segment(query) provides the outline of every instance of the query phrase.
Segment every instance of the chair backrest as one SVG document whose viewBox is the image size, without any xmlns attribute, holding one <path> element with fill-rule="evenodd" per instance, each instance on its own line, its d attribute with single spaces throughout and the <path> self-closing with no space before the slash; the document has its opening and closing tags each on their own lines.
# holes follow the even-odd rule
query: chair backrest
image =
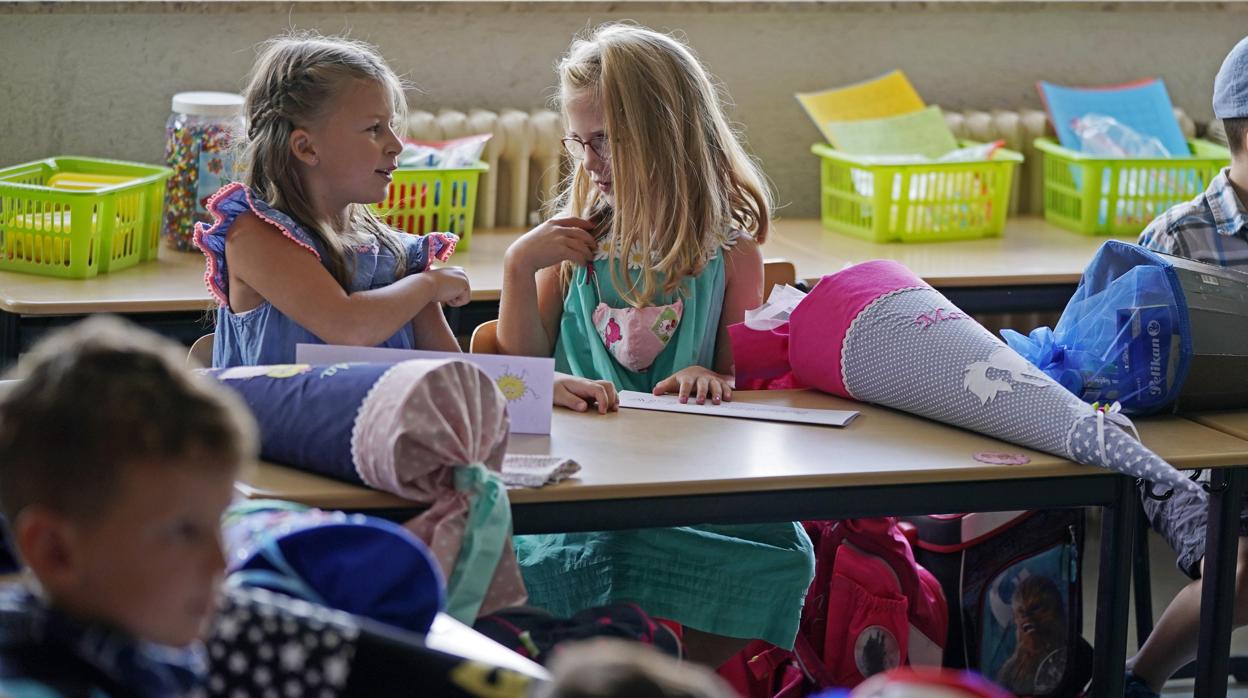
<svg viewBox="0 0 1248 698">
<path fill-rule="evenodd" d="M 795 265 L 787 260 L 773 259 L 764 263 L 764 274 L 763 297 L 765 301 L 774 285 L 791 285 L 795 284 L 797 279 Z"/>
<path fill-rule="evenodd" d="M 198 338 L 192 345 L 188 353 L 187 361 L 189 366 L 209 368 L 212 364 L 214 333 L 209 333 Z"/>
<path fill-rule="evenodd" d="M 470 338 L 469 349 L 470 353 L 487 354 L 500 354 L 497 339 L 497 319 L 482 323 L 475 328 Z"/>
</svg>

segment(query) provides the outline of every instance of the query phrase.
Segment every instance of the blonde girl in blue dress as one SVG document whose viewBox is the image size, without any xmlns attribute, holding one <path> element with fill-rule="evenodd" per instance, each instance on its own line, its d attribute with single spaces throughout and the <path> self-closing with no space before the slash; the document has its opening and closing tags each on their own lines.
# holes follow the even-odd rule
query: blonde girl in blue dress
<svg viewBox="0 0 1248 698">
<path fill-rule="evenodd" d="M 671 37 L 629 24 L 610 24 L 573 43 L 559 65 L 559 101 L 568 127 L 564 144 L 577 162 L 557 204 L 558 215 L 523 235 L 506 253 L 498 335 L 501 348 L 512 355 L 555 356 L 557 370 L 588 378 L 611 380 L 618 389 L 649 391 L 716 403 L 731 399 L 733 364 L 726 328 L 762 302 L 763 263 L 759 246 L 769 229 L 770 201 L 762 176 L 729 127 L 715 86 L 688 47 Z M 546 535 L 518 537 L 515 543 L 532 604 L 563 614 L 616 601 L 633 601 L 652 614 L 684 624 L 689 658 L 715 666 L 755 638 L 791 648 L 814 565 L 811 543 L 798 523 L 780 523 Z M 707 453 L 707 468 L 714 468 L 714 453 Z"/>
</svg>

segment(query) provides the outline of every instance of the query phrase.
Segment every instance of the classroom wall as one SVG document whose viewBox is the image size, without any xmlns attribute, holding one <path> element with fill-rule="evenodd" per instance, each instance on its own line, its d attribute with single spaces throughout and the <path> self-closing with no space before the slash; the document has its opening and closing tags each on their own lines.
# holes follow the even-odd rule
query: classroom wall
<svg viewBox="0 0 1248 698">
<path fill-rule="evenodd" d="M 808 147 L 819 136 L 791 95 L 796 91 L 814 90 L 868 78 L 895 67 L 904 68 L 926 101 L 949 108 L 1040 107 L 1033 84 L 1039 78 L 1075 84 L 1109 83 L 1154 75 L 1165 79 L 1173 100 L 1200 121 L 1209 119 L 1213 76 L 1227 50 L 1248 31 L 1248 2 L 921 2 L 862 0 L 854 2 L 370 2 L 274 3 L 0 2 L 0 166 L 56 154 L 83 154 L 158 162 L 163 157 L 163 127 L 173 92 L 194 89 L 240 90 L 258 41 L 291 27 L 349 34 L 378 44 L 391 64 L 422 89 L 409 99 L 416 109 L 534 107 L 546 105 L 554 83 L 552 67 L 572 34 L 600 21 L 629 18 L 658 29 L 681 30 L 735 99 L 733 113 L 775 185 L 783 217 L 816 216 L 818 166 Z"/>
</svg>

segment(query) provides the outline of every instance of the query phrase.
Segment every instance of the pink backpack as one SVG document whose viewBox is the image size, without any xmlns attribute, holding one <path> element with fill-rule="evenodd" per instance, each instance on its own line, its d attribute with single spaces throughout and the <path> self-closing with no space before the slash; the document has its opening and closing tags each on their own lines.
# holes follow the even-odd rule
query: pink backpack
<svg viewBox="0 0 1248 698">
<path fill-rule="evenodd" d="M 810 522 L 803 523 L 815 546 L 816 573 L 809 589 L 794 649 L 790 651 L 756 640 L 718 670 L 744 698 L 794 698 L 832 687 L 853 687 L 871 675 L 905 664 L 940 666 L 948 629 L 947 601 L 936 578 L 916 563 L 912 550 L 895 517 Z"/>
</svg>

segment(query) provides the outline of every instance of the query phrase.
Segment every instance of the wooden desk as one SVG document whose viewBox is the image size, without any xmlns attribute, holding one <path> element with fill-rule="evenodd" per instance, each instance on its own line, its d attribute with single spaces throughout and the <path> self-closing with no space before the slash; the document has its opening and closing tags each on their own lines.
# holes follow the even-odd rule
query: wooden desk
<svg viewBox="0 0 1248 698">
<path fill-rule="evenodd" d="M 1248 409 L 1234 410 L 1185 414 L 1184 416 L 1191 420 L 1221 432 L 1243 439 L 1248 440 Z"/>
<path fill-rule="evenodd" d="M 894 259 L 908 266 L 969 313 L 1060 310 L 1071 295 L 1088 261 L 1105 238 L 1085 237 L 1054 227 L 1035 217 L 1010 219 L 1001 238 L 926 244 L 874 244 L 826 230 L 815 220 L 779 220 L 763 250 L 765 257 L 789 259 L 796 265 L 798 277 L 812 282 L 851 263 L 878 258 Z M 203 281 L 204 259 L 200 253 L 181 253 L 163 249 L 158 261 L 85 280 L 69 280 L 0 271 L 0 368 L 14 359 L 41 331 L 95 313 L 115 313 L 189 343 L 196 337 L 212 330 L 204 315 L 215 307 Z M 472 303 L 461 309 L 447 310 L 457 334 L 467 334 L 480 322 L 497 317 L 497 302 L 501 293 L 503 253 L 524 231 L 520 229 L 484 229 L 473 232 L 469 251 L 456 253 L 452 263 L 463 266 L 472 282 Z"/>
<path fill-rule="evenodd" d="M 1098 593 L 1094 695 L 1120 695 L 1126 640 L 1130 554 L 1135 529 L 1136 491 L 1132 479 L 893 411 L 813 392 L 737 393 L 739 401 L 860 410 L 863 415 L 843 429 L 630 411 L 605 416 L 556 411 L 552 436 L 514 438 L 511 451 L 529 453 L 555 453 L 576 459 L 584 467 L 577 479 L 537 490 L 515 490 L 510 493 L 516 533 L 835 518 L 944 511 L 979 511 L 1078 506 L 1104 506 Z M 411 516 L 415 511 L 402 499 L 267 464 L 237 486 L 248 497 L 281 497 L 318 505 L 369 509 L 372 513 Z M 1248 463 L 1248 442 L 1176 417 L 1143 420 L 1144 443 L 1180 467 L 1234 466 Z M 1032 462 L 1015 466 L 986 465 L 973 459 L 974 452 L 1004 450 L 1025 454 Z"/>
<path fill-rule="evenodd" d="M 1052 225 L 1035 215 L 1008 219 L 1004 233 L 1000 237 L 926 244 L 872 243 L 850 236 L 824 230 L 817 220 L 779 220 L 763 249 L 765 256 L 783 257 L 795 263 L 799 278 L 817 279 L 850 263 L 886 258 L 900 262 L 936 288 L 953 288 L 1061 284 L 1077 284 L 1086 265 L 1103 242 L 1111 238 L 1080 235 Z"/>
<path fill-rule="evenodd" d="M 819 517 L 815 514 L 794 516 L 784 498 L 796 491 L 918 485 L 941 486 L 987 480 L 1004 481 L 1036 478 L 1092 478 L 1106 472 L 886 408 L 844 400 L 812 391 L 755 391 L 735 393 L 736 401 L 858 411 L 863 414 L 844 429 L 631 410 L 602 416 L 555 409 L 551 436 L 514 435 L 510 440 L 509 452 L 568 456 L 583 466 L 577 477 L 554 486 L 510 491 L 518 532 L 575 530 L 583 503 L 594 502 L 593 514 L 580 530 L 608 529 L 614 516 L 622 528 L 639 516 L 629 502 L 741 494 L 756 500 L 769 493 L 781 494 L 778 510 L 785 520 Z M 263 464 L 238 485 L 238 492 L 249 498 L 276 497 L 325 508 L 414 510 L 412 503 L 397 496 L 273 464 Z M 1141 421 L 1144 443 L 1178 467 L 1218 467 L 1248 463 L 1248 443 L 1172 416 Z M 673 525 L 711 521 L 695 518 L 716 513 L 701 504 L 692 504 L 698 511 L 645 511 L 642 525 Z M 974 460 L 974 453 L 1005 450 L 1028 455 L 1031 463 L 1013 466 L 988 465 Z M 559 505 L 569 517 L 532 519 L 532 515 L 549 505 Z M 933 498 L 924 497 L 910 513 L 930 513 Z M 776 520 L 752 506 L 754 520 Z M 728 512 L 729 517 L 738 521 L 742 512 Z"/>
<path fill-rule="evenodd" d="M 130 269 L 82 280 L 67 280 L 28 274 L 0 272 L 0 369 L 10 363 L 42 332 L 95 313 L 110 313 L 122 315 L 137 323 L 188 343 L 198 336 L 213 330 L 206 314 L 216 307 L 203 281 L 205 262 L 201 253 L 182 253 L 161 249 L 158 261 L 140 264 Z"/>
</svg>

